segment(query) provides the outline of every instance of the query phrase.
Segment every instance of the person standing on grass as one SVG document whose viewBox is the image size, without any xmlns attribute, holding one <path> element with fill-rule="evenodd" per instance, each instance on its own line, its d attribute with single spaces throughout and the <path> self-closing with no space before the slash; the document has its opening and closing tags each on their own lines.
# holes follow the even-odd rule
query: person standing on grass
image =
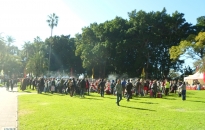
<svg viewBox="0 0 205 130">
<path fill-rule="evenodd" d="M 51 79 L 48 79 L 48 92 L 52 91 L 51 90 Z"/>
<path fill-rule="evenodd" d="M 67 84 L 67 92 L 66 90 L 67 94 L 70 93 L 71 89 L 71 79 L 68 79 Z"/>
<path fill-rule="evenodd" d="M 6 83 L 7 91 L 9 91 L 9 79 L 7 79 Z"/>
<path fill-rule="evenodd" d="M 135 81 L 135 96 L 138 96 L 140 92 L 140 85 L 141 87 L 140 79 L 137 79 L 136 83 Z"/>
<path fill-rule="evenodd" d="M 129 79 L 128 82 L 126 85 L 127 97 L 127 101 L 129 101 L 131 97 L 132 93 L 131 95 L 132 92 L 131 89 L 132 91 L 133 86 L 131 82 L 130 81 Z"/>
<path fill-rule="evenodd" d="M 102 81 L 100 78 L 97 82 L 96 80 L 98 94 L 100 94 L 100 84 Z"/>
<path fill-rule="evenodd" d="M 115 84 L 115 89 L 117 93 L 117 102 L 116 102 L 119 107 L 119 103 L 122 99 L 122 89 L 121 80 L 119 78 L 116 85 Z"/>
<path fill-rule="evenodd" d="M 75 94 L 81 95 L 80 94 L 80 90 L 81 86 L 80 82 L 81 83 L 80 79 L 77 79 L 76 83 Z"/>
<path fill-rule="evenodd" d="M 151 90 L 152 88 L 153 97 L 156 98 L 157 90 L 157 82 L 158 81 L 154 80 L 152 86 Z"/>
<path fill-rule="evenodd" d="M 11 89 L 12 93 L 13 92 L 14 82 L 14 80 L 12 78 L 10 81 Z"/>
<path fill-rule="evenodd" d="M 53 94 L 55 91 L 55 78 L 53 78 L 51 82 L 51 93 Z"/>
<path fill-rule="evenodd" d="M 90 84 L 87 78 L 86 83 L 86 87 L 87 95 L 89 95 L 89 90 L 90 92 L 89 88 L 90 90 Z"/>
<path fill-rule="evenodd" d="M 70 80 L 69 83 L 70 93 L 71 98 L 72 97 L 74 93 L 74 84 L 73 80 L 69 79 Z"/>
<path fill-rule="evenodd" d="M 99 85 L 100 87 L 100 91 L 101 97 L 105 97 L 104 96 L 105 82 L 104 79 L 102 79 Z"/>
<path fill-rule="evenodd" d="M 35 87 L 36 89 L 36 78 L 34 78 L 32 82 L 32 89 L 33 91 Z"/>
<path fill-rule="evenodd" d="M 183 101 L 186 100 L 186 83 L 184 82 L 178 87 L 182 89 L 182 91 L 181 96 L 182 94 L 182 99 Z"/>
<path fill-rule="evenodd" d="M 169 92 L 170 86 L 170 84 L 168 80 L 166 78 L 165 83 L 165 95 L 167 96 Z"/>
<path fill-rule="evenodd" d="M 125 90 L 126 84 L 126 80 L 124 78 L 121 84 L 122 86 L 122 96 L 124 97 Z"/>
<path fill-rule="evenodd" d="M 32 78 L 29 78 L 29 84 L 31 90 L 32 81 Z"/>
<path fill-rule="evenodd" d="M 146 80 L 144 82 L 144 95 L 145 97 L 148 93 L 149 82 L 150 81 Z"/>
<path fill-rule="evenodd" d="M 84 97 L 84 92 L 86 85 L 85 79 L 81 79 L 83 80 L 80 82 L 80 88 L 81 86 L 80 91 L 80 96 L 81 98 Z"/>
<path fill-rule="evenodd" d="M 44 83 L 45 85 L 44 80 L 44 78 L 40 78 L 39 80 L 38 93 L 42 94 L 40 93 L 42 93 L 44 89 Z"/>
<path fill-rule="evenodd" d="M 115 81 L 113 79 L 110 85 L 111 90 L 111 94 L 115 95 L 114 94 Z"/>
<path fill-rule="evenodd" d="M 77 84 L 76 86 L 76 82 L 75 78 L 71 79 L 73 80 L 73 87 L 74 85 L 73 92 L 73 96 L 75 93 L 76 88 Z"/>
<path fill-rule="evenodd" d="M 44 89 L 44 93 L 48 92 L 48 79 L 46 79 L 45 82 Z"/>
</svg>

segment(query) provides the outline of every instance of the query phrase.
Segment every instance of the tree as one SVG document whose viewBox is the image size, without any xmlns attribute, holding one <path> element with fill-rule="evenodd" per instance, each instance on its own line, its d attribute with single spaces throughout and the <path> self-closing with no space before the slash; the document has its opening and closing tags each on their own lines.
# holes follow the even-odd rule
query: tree
<svg viewBox="0 0 205 130">
<path fill-rule="evenodd" d="M 58 19 L 59 17 L 55 15 L 57 14 L 54 13 L 49 15 L 48 16 L 49 19 L 47 20 L 48 24 L 51 29 L 51 38 L 52 36 L 53 28 L 58 25 Z M 49 48 L 50 48 L 49 51 L 49 59 L 48 72 L 50 68 L 50 60 L 51 56 L 50 58 L 51 54 L 51 42 Z"/>
<path fill-rule="evenodd" d="M 172 68 L 169 72 L 169 78 L 174 79 L 179 78 L 180 74 L 174 70 Z"/>
<path fill-rule="evenodd" d="M 73 73 L 78 74 L 80 74 L 84 72 L 82 68 L 82 64 L 81 60 L 79 56 L 75 56 L 76 45 L 75 44 L 75 40 L 74 38 L 70 38 L 70 35 L 65 35 L 67 36 L 62 35 L 60 36 L 54 36 L 52 37 L 51 50 L 52 48 L 51 54 L 51 58 L 50 60 L 52 64 L 50 66 L 50 71 L 56 71 L 63 72 L 61 71 L 68 72 L 71 70 L 73 70 Z M 50 43 L 51 36 L 50 38 L 45 40 L 45 44 L 47 45 L 51 44 Z"/>
<path fill-rule="evenodd" d="M 205 28 L 205 16 L 200 16 L 202 17 L 198 17 L 197 20 L 197 26 L 204 26 Z"/>
<path fill-rule="evenodd" d="M 143 68 L 145 69 L 146 78 L 160 78 L 168 76 L 169 72 L 171 68 L 175 69 L 175 70 L 180 68 L 180 66 L 183 62 L 179 60 L 173 62 L 169 59 L 170 55 L 169 55 L 168 51 L 170 47 L 177 44 L 182 39 L 186 37 L 189 33 L 190 28 L 191 24 L 188 24 L 184 18 L 184 14 L 176 11 L 171 15 L 167 14 L 165 7 L 162 11 L 152 12 L 147 13 L 141 10 L 137 12 L 135 10 L 130 13 L 128 13 L 129 17 L 129 23 L 131 27 L 128 29 L 126 39 L 126 46 L 129 47 L 129 58 L 130 58 L 128 63 L 132 63 L 128 67 L 135 71 L 128 70 L 131 72 L 135 72 L 138 77 L 141 73 Z"/>
<path fill-rule="evenodd" d="M 174 60 L 178 59 L 181 55 L 186 54 L 187 56 L 188 57 L 193 59 L 196 60 L 202 59 L 205 55 L 204 56 L 205 52 L 205 32 L 199 32 L 199 34 L 198 35 L 194 35 L 192 34 L 188 36 L 185 40 L 180 41 L 180 44 L 177 46 L 172 46 L 169 51 L 171 57 L 170 58 Z"/>
<path fill-rule="evenodd" d="M 183 61 L 177 59 L 176 62 L 172 62 L 168 51 L 170 47 L 179 43 L 181 39 L 186 38 L 190 33 L 190 28 L 191 24 L 188 24 L 184 18 L 184 14 L 176 11 L 171 16 L 167 14 L 165 8 L 161 11 L 153 12 L 137 11 L 135 10 L 128 14 L 129 16 L 129 21 L 119 17 L 117 17 L 114 19 L 100 24 L 94 23 L 89 26 L 82 29 L 82 34 L 76 35 L 76 55 L 80 56 L 83 63 L 83 67 L 91 71 L 93 68 L 101 73 L 100 76 L 105 76 L 110 73 L 120 73 L 118 74 L 126 73 L 132 77 L 140 77 L 143 67 L 145 72 L 146 78 L 152 77 L 153 78 L 162 78 L 162 76 L 168 76 L 170 68 L 172 68 L 176 70 L 181 68 Z"/>
<path fill-rule="evenodd" d="M 49 15 L 48 16 L 48 20 L 47 21 L 48 25 L 51 29 L 51 38 L 52 36 L 53 29 L 56 25 L 57 28 L 58 23 L 58 19 L 59 17 L 54 13 Z"/>
<path fill-rule="evenodd" d="M 32 74 L 32 73 L 37 76 L 42 75 L 40 74 L 45 74 L 45 71 L 48 67 L 47 62 L 48 64 L 48 61 L 46 57 L 46 47 L 47 47 L 43 41 L 37 36 L 34 40 L 33 42 L 25 42 L 24 46 L 23 44 L 22 56 L 21 54 L 24 67 L 24 69 L 27 68 L 26 71 L 27 71 L 26 73 Z"/>
<path fill-rule="evenodd" d="M 7 37 L 7 43 L 9 47 L 14 41 L 15 43 L 15 39 L 11 36 L 7 36 L 6 39 Z"/>
</svg>

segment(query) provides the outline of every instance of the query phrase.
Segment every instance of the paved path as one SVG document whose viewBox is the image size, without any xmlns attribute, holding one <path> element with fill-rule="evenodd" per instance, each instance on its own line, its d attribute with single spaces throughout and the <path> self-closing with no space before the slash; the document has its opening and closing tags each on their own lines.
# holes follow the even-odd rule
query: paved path
<svg viewBox="0 0 205 130">
<path fill-rule="evenodd" d="M 14 92 L 7 91 L 5 87 L 0 87 L 0 130 L 17 130 L 17 119 L 18 121 L 17 114 L 17 103 L 18 105 L 17 96 L 18 96 L 17 91 L 17 87 L 14 87 Z"/>
</svg>

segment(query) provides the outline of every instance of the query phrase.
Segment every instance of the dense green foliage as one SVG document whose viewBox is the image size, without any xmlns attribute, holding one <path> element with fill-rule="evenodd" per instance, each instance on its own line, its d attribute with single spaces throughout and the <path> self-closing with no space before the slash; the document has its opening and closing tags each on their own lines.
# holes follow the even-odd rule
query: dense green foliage
<svg viewBox="0 0 205 130">
<path fill-rule="evenodd" d="M 18 75 L 21 70 L 21 58 L 19 57 L 20 53 L 19 49 L 18 48 L 18 47 L 12 45 L 12 44 L 14 41 L 14 39 L 13 38 L 9 36 L 5 39 L 4 38 L 0 36 L 0 67 L 1 73 L 0 75 L 3 75 L 4 74 L 8 76 L 12 76 L 14 74 Z"/>
<path fill-rule="evenodd" d="M 91 93 L 91 96 L 85 96 L 85 98 L 81 98 L 77 96 L 71 97 L 67 95 L 55 94 L 20 94 L 18 97 L 18 123 L 19 129 L 24 130 L 34 130 L 41 129 L 58 130 L 62 129 L 66 130 L 73 129 L 78 130 L 85 129 L 94 130 L 92 129 L 115 130 L 145 130 L 152 129 L 163 130 L 167 129 L 174 130 L 194 130 L 205 129 L 204 123 L 205 115 L 204 105 L 205 101 L 204 95 L 205 91 L 187 91 L 187 100 L 183 101 L 179 98 L 177 94 L 172 94 L 168 96 L 161 98 L 139 98 L 135 97 L 128 102 L 127 102 L 124 97 L 119 106 L 116 105 L 116 96 L 106 95 L 103 99 L 99 94 Z"/>
<path fill-rule="evenodd" d="M 194 30 L 187 38 L 181 40 L 179 44 L 175 46 L 172 46 L 169 50 L 170 55 L 170 59 L 177 60 L 181 55 L 185 55 L 189 58 L 191 58 L 194 60 L 195 60 L 194 66 L 200 70 L 201 72 L 205 72 L 205 52 L 205 16 L 204 16 L 197 18 L 197 24 L 191 28 Z"/>
<path fill-rule="evenodd" d="M 138 12 L 134 11 L 128 13 L 129 17 L 129 21 L 122 19 L 124 18 L 117 17 L 114 19 L 98 25 L 97 23 L 91 24 L 90 26 L 83 28 L 83 31 L 81 35 L 77 35 L 77 39 L 76 46 L 77 44 L 76 54 L 81 56 L 83 63 L 83 67 L 87 69 L 96 68 L 102 73 L 99 74 L 105 76 L 111 72 L 120 73 L 128 73 L 129 76 L 140 76 L 143 68 L 145 69 L 146 77 L 162 78 L 164 75 L 166 78 L 169 73 L 170 68 L 177 70 L 181 67 L 183 61 L 178 60 L 174 62 L 170 59 L 169 48 L 173 46 L 178 44 L 182 38 L 186 38 L 189 34 L 189 32 L 192 24 L 188 24 L 183 17 L 185 15 L 176 11 L 176 12 L 171 15 L 167 14 L 165 8 L 161 11 L 147 13 L 143 11 Z"/>
<path fill-rule="evenodd" d="M 197 18 L 197 24 L 193 25 L 189 24 L 184 17 L 184 14 L 177 11 L 171 14 L 167 14 L 165 7 L 162 11 L 150 12 L 146 12 L 141 10 L 137 12 L 136 10 L 128 13 L 129 19 L 124 19 L 120 17 L 115 17 L 114 19 L 106 21 L 102 23 L 92 23 L 86 27 L 82 27 L 82 34 L 76 34 L 74 38 L 71 38 L 70 35 L 52 36 L 53 29 L 58 23 L 58 17 L 54 13 L 49 15 L 48 24 L 51 29 L 51 36 L 43 41 L 39 37 L 35 38 L 33 42 L 27 42 L 23 45 L 23 49 L 19 52 L 18 48 L 9 46 L 13 39 L 9 38 L 7 44 L 2 40 L 0 40 L 1 58 L 0 62 L 5 64 L 1 68 L 6 72 L 11 71 L 12 67 L 8 59 L 13 61 L 12 64 L 16 66 L 18 63 L 18 68 L 14 68 L 18 74 L 24 72 L 36 75 L 37 76 L 44 75 L 48 75 L 47 71 L 64 72 L 71 75 L 70 73 L 76 74 L 87 73 L 89 77 L 94 74 L 94 78 L 105 77 L 111 73 L 122 74 L 126 74 L 131 77 L 140 77 L 143 69 L 145 78 L 160 78 L 169 77 L 170 70 L 178 71 L 182 71 L 182 66 L 184 62 L 178 58 L 188 50 L 193 50 L 198 53 L 204 54 L 204 51 L 200 50 L 205 48 L 201 41 L 204 35 L 204 16 Z M 190 44 L 195 39 L 197 47 Z M 11 49 L 8 54 L 8 49 Z M 14 64 L 14 59 L 17 59 Z"/>
</svg>

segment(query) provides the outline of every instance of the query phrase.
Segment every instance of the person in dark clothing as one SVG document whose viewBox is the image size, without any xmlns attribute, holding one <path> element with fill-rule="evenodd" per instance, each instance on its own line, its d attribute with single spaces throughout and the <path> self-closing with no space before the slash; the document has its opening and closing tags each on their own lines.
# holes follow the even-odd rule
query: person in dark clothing
<svg viewBox="0 0 205 130">
<path fill-rule="evenodd" d="M 121 84 L 122 86 L 122 95 L 124 98 L 125 88 L 126 84 L 126 80 L 124 78 Z"/>
<path fill-rule="evenodd" d="M 89 95 L 89 90 L 90 92 L 89 88 L 90 90 L 90 85 L 88 80 L 86 80 L 86 87 L 87 95 Z"/>
<path fill-rule="evenodd" d="M 81 86 L 80 90 L 80 94 L 81 98 L 84 97 L 84 92 L 86 85 L 85 79 L 81 79 L 83 80 L 80 82 L 80 88 Z"/>
<path fill-rule="evenodd" d="M 53 78 L 51 82 L 51 93 L 53 94 L 54 91 L 55 93 L 55 79 Z"/>
<path fill-rule="evenodd" d="M 176 95 L 177 86 L 177 83 L 178 82 L 174 81 L 173 90 Z"/>
<path fill-rule="evenodd" d="M 32 84 L 33 85 L 32 89 L 33 91 L 35 87 L 36 89 L 36 79 L 33 79 Z"/>
<path fill-rule="evenodd" d="M 157 84 L 156 80 L 154 80 L 152 85 L 152 89 L 151 87 L 153 93 L 153 97 L 156 98 L 157 90 Z"/>
<path fill-rule="evenodd" d="M 76 82 L 75 78 L 72 79 L 73 83 L 73 95 L 74 95 L 76 88 Z"/>
<path fill-rule="evenodd" d="M 103 78 L 99 85 L 100 87 L 100 91 L 101 97 L 105 97 L 104 96 L 105 82 Z"/>
<path fill-rule="evenodd" d="M 137 82 L 135 84 L 135 95 L 138 96 L 140 92 L 140 90 L 139 92 L 141 84 L 140 79 L 137 79 Z"/>
<path fill-rule="evenodd" d="M 126 83 L 127 96 L 127 101 L 129 101 L 131 97 L 132 93 L 132 91 L 131 91 L 133 87 L 133 85 L 130 81 L 129 79 L 127 85 Z"/>
<path fill-rule="evenodd" d="M 38 89 L 38 93 L 41 94 L 44 89 L 44 83 L 45 85 L 44 80 L 42 77 L 39 81 Z"/>
<path fill-rule="evenodd" d="M 74 83 L 75 81 L 73 77 L 72 81 L 70 78 L 69 84 L 70 92 L 70 96 L 72 97 L 74 93 L 74 87 L 75 89 Z"/>
<path fill-rule="evenodd" d="M 10 81 L 11 89 L 12 93 L 13 92 L 14 82 L 14 80 L 12 78 Z"/>
<path fill-rule="evenodd" d="M 59 93 L 63 93 L 62 92 L 64 81 L 63 79 L 60 80 L 59 89 Z"/>
<path fill-rule="evenodd" d="M 115 85 L 115 81 L 113 79 L 110 86 L 111 86 L 111 94 L 115 95 L 114 92 Z"/>
<path fill-rule="evenodd" d="M 10 83 L 9 82 L 9 78 L 6 82 L 7 91 L 9 91 L 9 87 Z"/>
<path fill-rule="evenodd" d="M 76 94 L 80 95 L 80 90 L 81 86 L 80 81 L 81 83 L 80 79 L 77 79 L 76 83 L 75 92 Z"/>
<path fill-rule="evenodd" d="M 32 81 L 31 77 L 29 80 L 30 89 L 31 89 Z"/>
</svg>

